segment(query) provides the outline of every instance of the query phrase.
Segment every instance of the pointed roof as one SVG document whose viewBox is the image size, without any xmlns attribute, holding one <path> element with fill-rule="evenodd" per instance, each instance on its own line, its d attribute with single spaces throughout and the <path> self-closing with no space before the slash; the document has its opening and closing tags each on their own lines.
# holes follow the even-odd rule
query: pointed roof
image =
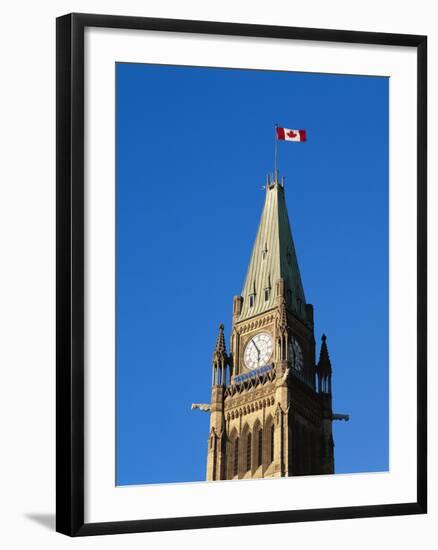
<svg viewBox="0 0 438 550">
<path fill-rule="evenodd" d="M 327 344 L 327 338 L 325 334 L 323 334 L 321 339 L 322 341 L 319 360 L 317 367 L 318 371 L 321 376 L 327 376 L 331 374 L 332 370 Z"/>
<path fill-rule="evenodd" d="M 225 340 L 224 333 L 224 325 L 220 323 L 219 328 L 219 332 L 217 338 L 213 355 L 213 359 L 220 358 L 226 358 L 227 357 Z"/>
<path fill-rule="evenodd" d="M 279 183 L 278 176 L 273 184 L 268 181 L 266 188 L 266 197 L 242 293 L 243 301 L 242 308 L 239 320 L 247 319 L 276 307 L 276 283 L 281 277 L 285 283 L 285 294 L 287 308 L 302 318 L 306 318 L 305 307 L 305 297 L 294 244 L 289 221 L 285 199 L 284 186 Z M 251 308 L 250 299 L 250 294 L 254 294 L 254 303 Z M 266 300 L 265 291 L 268 287 L 270 289 L 268 299 Z"/>
</svg>

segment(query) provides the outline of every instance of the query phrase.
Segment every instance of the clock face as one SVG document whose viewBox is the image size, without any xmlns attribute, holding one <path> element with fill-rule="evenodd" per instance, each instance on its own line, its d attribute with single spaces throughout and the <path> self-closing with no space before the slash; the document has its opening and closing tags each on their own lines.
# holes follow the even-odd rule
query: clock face
<svg viewBox="0 0 438 550">
<path fill-rule="evenodd" d="M 245 366 L 249 369 L 254 369 L 266 365 L 271 356 L 272 356 L 273 346 L 272 336 L 265 331 L 254 336 L 247 344 L 244 353 L 244 360 Z"/>
<path fill-rule="evenodd" d="M 293 368 L 297 371 L 301 372 L 303 368 L 303 356 L 301 347 L 298 341 L 293 337 L 289 342 L 289 358 L 292 363 Z"/>
</svg>

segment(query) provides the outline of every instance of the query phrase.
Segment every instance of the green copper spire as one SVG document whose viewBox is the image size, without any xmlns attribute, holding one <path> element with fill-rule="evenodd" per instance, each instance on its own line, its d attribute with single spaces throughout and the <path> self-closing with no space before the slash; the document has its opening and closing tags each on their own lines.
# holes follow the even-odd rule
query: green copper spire
<svg viewBox="0 0 438 550">
<path fill-rule="evenodd" d="M 277 303 L 277 281 L 282 278 L 285 285 L 286 308 L 302 319 L 306 319 L 305 298 L 288 216 L 285 198 L 284 186 L 278 182 L 278 174 L 274 183 L 267 181 L 265 202 L 242 293 L 243 301 L 239 321 L 265 312 L 276 307 Z"/>
</svg>

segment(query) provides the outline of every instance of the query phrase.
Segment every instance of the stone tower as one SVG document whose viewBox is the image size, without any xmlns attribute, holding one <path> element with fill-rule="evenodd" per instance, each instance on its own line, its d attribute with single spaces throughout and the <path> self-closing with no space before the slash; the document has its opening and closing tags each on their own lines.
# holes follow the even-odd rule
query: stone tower
<svg viewBox="0 0 438 550">
<path fill-rule="evenodd" d="M 272 182 L 268 176 L 265 202 L 244 285 L 242 295 L 234 298 L 230 350 L 227 354 L 223 328 L 221 324 L 213 355 L 212 386 L 207 463 L 207 480 L 241 479 L 334 473 L 334 446 L 332 434 L 332 371 L 325 334 L 323 338 L 318 363 L 315 357 L 313 307 L 306 301 L 286 207 L 284 181 L 280 182 L 276 173 Z"/>
</svg>

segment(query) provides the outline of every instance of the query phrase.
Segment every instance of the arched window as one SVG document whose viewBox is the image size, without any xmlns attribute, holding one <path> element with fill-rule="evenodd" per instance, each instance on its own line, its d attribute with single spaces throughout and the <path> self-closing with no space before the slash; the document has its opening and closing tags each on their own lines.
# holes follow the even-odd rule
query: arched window
<svg viewBox="0 0 438 550">
<path fill-rule="evenodd" d="M 262 459 L 263 439 L 263 431 L 260 427 L 260 429 L 258 432 L 258 439 L 257 458 L 257 466 L 260 466 L 262 463 Z"/>
<path fill-rule="evenodd" d="M 297 423 L 296 432 L 296 444 L 295 442 L 296 450 L 296 466 L 298 475 L 303 473 L 303 447 L 302 428 L 301 424 Z"/>
<path fill-rule="evenodd" d="M 270 440 L 270 462 L 273 462 L 274 458 L 274 439 L 275 427 L 273 423 L 271 427 Z"/>
<path fill-rule="evenodd" d="M 237 476 L 238 469 L 239 465 L 239 439 L 237 436 L 234 442 L 234 448 L 233 467 L 233 476 Z"/>
<path fill-rule="evenodd" d="M 311 473 L 313 474 L 317 474 L 319 469 L 318 443 L 317 436 L 316 432 L 312 432 L 311 440 L 312 442 L 312 452 Z"/>
<path fill-rule="evenodd" d="M 246 469 L 248 472 L 251 468 L 251 449 L 252 451 L 251 444 L 251 434 L 248 434 L 247 442 L 246 455 Z"/>
<path fill-rule="evenodd" d="M 303 445 L 304 457 L 304 474 L 307 475 L 311 474 L 312 457 L 311 440 L 311 433 L 307 427 L 304 431 Z"/>
<path fill-rule="evenodd" d="M 233 475 L 236 476 L 238 472 L 238 464 L 239 444 L 239 439 L 237 436 L 234 443 L 234 447 L 233 466 Z"/>
</svg>

